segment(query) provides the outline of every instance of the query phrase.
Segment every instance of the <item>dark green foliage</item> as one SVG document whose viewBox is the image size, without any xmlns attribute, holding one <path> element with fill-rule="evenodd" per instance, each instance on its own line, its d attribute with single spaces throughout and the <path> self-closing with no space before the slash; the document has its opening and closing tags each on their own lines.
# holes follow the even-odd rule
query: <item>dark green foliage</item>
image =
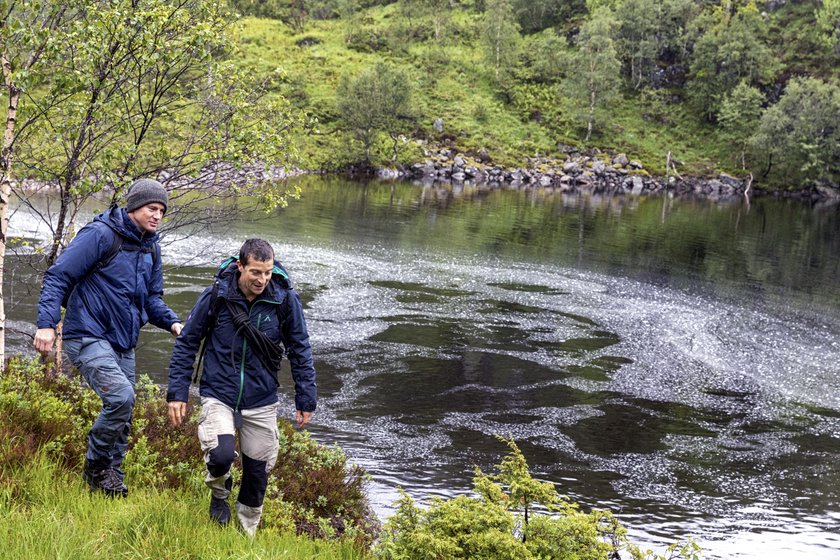
<svg viewBox="0 0 840 560">
<path fill-rule="evenodd" d="M 484 18 L 482 29 L 482 39 L 485 46 L 485 59 L 494 71 L 494 76 L 497 84 L 502 85 L 502 80 L 507 81 L 517 62 L 519 54 L 521 40 L 518 26 L 513 19 L 513 9 L 510 0 L 488 0 L 487 8 Z"/>
<path fill-rule="evenodd" d="M 382 63 L 375 66 L 354 76 L 345 75 L 341 81 L 337 92 L 338 102 L 338 109 L 344 125 L 363 145 L 365 162 L 369 162 L 374 141 L 379 133 L 387 133 L 393 141 L 393 159 L 397 160 L 397 135 L 406 128 L 411 115 L 410 103 L 412 90 L 407 74 L 398 68 Z"/>
<path fill-rule="evenodd" d="M 203 457 L 197 435 L 197 426 L 194 421 L 186 422 L 174 429 L 169 422 L 166 413 L 166 404 L 163 390 L 145 375 L 140 377 L 135 388 L 135 406 L 131 440 L 125 463 L 126 475 L 132 483 L 159 488 L 175 488 L 195 482 L 204 469 Z M 194 418 L 196 411 L 193 403 L 188 403 L 187 418 Z"/>
<path fill-rule="evenodd" d="M 750 0 L 745 6 L 735 9 L 730 2 L 714 8 L 695 20 L 695 24 L 701 31 L 695 45 L 690 67 L 691 78 L 688 84 L 689 97 L 699 114 L 712 118 L 716 115 L 725 96 L 741 82 L 756 86 L 770 83 L 777 70 L 774 55 L 767 45 L 767 24 L 754 2 Z"/>
<path fill-rule="evenodd" d="M 609 9 L 601 7 L 595 10 L 590 19 L 583 24 L 577 39 L 579 49 L 574 60 L 575 73 L 567 82 L 567 91 L 574 101 L 580 116 L 580 121 L 586 125 L 585 143 L 589 141 L 594 130 L 608 119 L 608 108 L 613 98 L 617 95 L 618 85 L 616 78 L 620 70 L 620 63 L 617 57 L 615 43 L 612 39 L 617 22 Z"/>
<path fill-rule="evenodd" d="M 539 481 L 531 477 L 524 457 L 513 440 L 503 440 L 511 451 L 503 460 L 496 475 L 487 475 L 476 469 L 474 487 L 477 497 L 460 496 L 449 500 L 434 498 L 427 509 L 420 509 L 405 492 L 397 503 L 397 511 L 386 523 L 379 544 L 374 551 L 375 557 L 384 560 L 407 560 L 423 558 L 509 560 L 606 560 L 619 557 L 619 551 L 626 550 L 636 560 L 652 557 L 626 541 L 625 530 L 608 511 L 594 510 L 590 514 L 579 513 L 577 505 L 564 500 L 556 491 L 553 484 Z M 685 545 L 673 545 L 670 558 L 696 559 L 697 548 L 692 541 Z M 540 515 L 533 515 L 534 507 L 539 507 Z"/>
<path fill-rule="evenodd" d="M 822 6 L 817 10 L 816 17 L 817 26 L 820 32 L 822 41 L 830 48 L 833 53 L 840 55 L 840 1 L 836 0 L 822 0 Z"/>
<path fill-rule="evenodd" d="M 389 46 L 388 36 L 381 30 L 372 26 L 365 26 L 351 31 L 346 36 L 346 44 L 348 48 L 360 52 L 365 52 L 369 53 L 387 50 Z"/>
<path fill-rule="evenodd" d="M 560 25 L 566 21 L 582 15 L 586 13 L 586 2 L 582 0 L 514 0 L 514 9 L 519 24 L 523 33 L 529 34 Z"/>
<path fill-rule="evenodd" d="M 556 34 L 552 29 L 529 37 L 525 46 L 523 56 L 524 64 L 527 69 L 525 75 L 528 80 L 543 83 L 556 83 L 563 78 L 571 66 L 571 50 L 566 38 Z"/>
<path fill-rule="evenodd" d="M 840 89 L 840 85 L 811 78 L 798 78 L 791 81 L 778 103 L 767 109 L 762 116 L 758 130 L 752 138 L 752 143 L 764 167 L 760 172 L 778 181 L 784 182 L 805 180 L 810 182 L 830 178 L 840 181 Z"/>
<path fill-rule="evenodd" d="M 619 22 L 616 39 L 618 52 L 626 73 L 630 76 L 633 87 L 637 88 L 643 85 L 657 85 L 656 72 L 662 66 L 682 66 L 684 31 L 689 23 L 696 15 L 696 4 L 689 0 L 626 0 L 620 2 L 616 11 L 616 17 Z"/>
<path fill-rule="evenodd" d="M 723 134 L 737 154 L 735 160 L 744 170 L 746 167 L 746 154 L 750 138 L 758 126 L 763 110 L 762 105 L 764 101 L 764 97 L 761 92 L 745 83 L 741 83 L 724 98 L 718 116 L 718 121 L 721 127 Z"/>
<path fill-rule="evenodd" d="M 266 495 L 267 503 L 276 502 L 267 508 L 278 512 L 277 503 L 284 502 L 295 505 L 290 515 L 296 533 L 318 538 L 343 538 L 354 542 L 361 548 L 368 548 L 379 531 L 379 525 L 364 492 L 367 475 L 361 467 L 347 464 L 347 457 L 340 448 L 321 446 L 305 434 L 296 432 L 288 422 L 281 422 L 280 437 L 281 443 L 277 464 L 271 474 L 272 478 Z M 283 521 L 270 514 L 263 522 L 270 527 L 272 520 L 282 526 Z"/>
<path fill-rule="evenodd" d="M 77 377 L 72 378 L 56 372 L 53 368 L 43 366 L 37 361 L 14 357 L 9 362 L 4 373 L 0 378 L 0 463 L 9 467 L 31 462 L 42 447 L 50 457 L 58 460 L 69 468 L 77 468 L 82 462 L 87 442 L 86 433 L 99 411 L 100 401 L 93 392 L 83 387 L 81 380 Z"/>
</svg>

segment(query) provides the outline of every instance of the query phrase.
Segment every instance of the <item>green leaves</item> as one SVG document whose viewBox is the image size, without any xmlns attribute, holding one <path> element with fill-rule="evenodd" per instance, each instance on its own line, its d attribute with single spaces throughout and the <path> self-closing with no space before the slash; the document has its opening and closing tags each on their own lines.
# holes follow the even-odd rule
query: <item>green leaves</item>
<svg viewBox="0 0 840 560">
<path fill-rule="evenodd" d="M 512 3 L 508 0 L 488 0 L 483 22 L 483 39 L 485 46 L 485 57 L 487 61 L 494 70 L 496 82 L 501 85 L 501 81 L 506 78 L 515 66 L 518 58 L 521 40 L 518 24 L 515 23 Z"/>
<path fill-rule="evenodd" d="M 822 7 L 816 11 L 816 18 L 817 26 L 822 34 L 822 38 L 825 44 L 831 48 L 835 54 L 840 54 L 840 0 L 822 0 Z"/>
<path fill-rule="evenodd" d="M 771 107 L 763 114 L 756 134 L 750 140 L 755 149 L 760 151 L 772 172 L 781 179 L 800 178 L 811 181 L 827 178 L 840 179 L 840 169 L 836 166 L 840 156 L 840 89 L 838 85 L 813 78 L 796 78 L 790 81 L 787 88 L 777 104 Z"/>
<path fill-rule="evenodd" d="M 374 557 L 383 560 L 412 560 L 420 558 L 511 560 L 560 559 L 573 560 L 600 560 L 619 556 L 619 550 L 626 549 L 638 560 L 655 557 L 650 553 L 645 554 L 626 540 L 626 531 L 609 511 L 597 510 L 581 514 L 576 504 L 565 501 L 557 493 L 553 484 L 536 480 L 530 475 L 525 458 L 513 440 L 499 437 L 511 450 L 498 466 L 498 475 L 487 475 L 476 469 L 474 480 L 474 489 L 478 497 L 459 496 L 448 500 L 433 498 L 426 509 L 419 508 L 404 491 L 396 504 L 396 511 L 386 524 L 374 552 Z M 669 559 L 695 559 L 696 545 L 691 540 L 688 545 L 676 544 L 669 549 Z M 528 515 L 530 510 L 539 511 L 539 515 Z"/>
<path fill-rule="evenodd" d="M 774 55 L 766 43 L 767 25 L 754 2 L 751 0 L 732 14 L 725 4 L 699 17 L 695 24 L 700 34 L 694 46 L 694 54 L 690 68 L 691 79 L 688 86 L 689 95 L 696 109 L 709 118 L 715 117 L 725 96 L 743 81 L 754 86 L 770 83 L 776 72 L 777 65 Z"/>
<path fill-rule="evenodd" d="M 585 142 L 589 141 L 597 124 L 605 119 L 603 110 L 618 91 L 620 65 L 613 37 L 617 22 L 609 8 L 603 7 L 595 10 L 589 19 L 581 27 L 577 40 L 579 50 L 575 59 L 575 73 L 573 78 L 569 80 L 568 91 L 575 102 L 582 119 L 586 124 Z"/>
<path fill-rule="evenodd" d="M 378 132 L 386 132 L 394 138 L 404 127 L 411 114 L 411 96 L 412 88 L 406 73 L 385 63 L 378 63 L 373 67 L 353 76 L 345 75 L 339 85 L 337 93 L 337 106 L 343 125 L 363 144 L 366 162 L 370 162 L 371 148 Z M 394 145 L 395 152 L 397 144 L 395 140 Z"/>
<path fill-rule="evenodd" d="M 749 139 L 756 129 L 763 111 L 764 95 L 757 89 L 744 82 L 741 83 L 725 96 L 718 114 L 718 121 L 723 133 L 727 140 L 737 151 L 737 159 L 742 168 L 746 168 L 745 154 L 748 147 Z"/>
</svg>

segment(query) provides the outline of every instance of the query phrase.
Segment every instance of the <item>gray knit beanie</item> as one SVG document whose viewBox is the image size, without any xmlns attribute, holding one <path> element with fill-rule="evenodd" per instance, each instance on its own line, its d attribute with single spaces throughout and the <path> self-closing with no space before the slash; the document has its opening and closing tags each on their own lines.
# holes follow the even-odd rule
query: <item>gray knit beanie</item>
<svg viewBox="0 0 840 560">
<path fill-rule="evenodd" d="M 126 212 L 132 212 L 146 205 L 153 203 L 158 203 L 164 205 L 164 213 L 166 212 L 168 203 L 168 195 L 166 190 L 160 182 L 152 179 L 138 179 L 132 183 L 129 188 L 126 203 Z"/>
</svg>

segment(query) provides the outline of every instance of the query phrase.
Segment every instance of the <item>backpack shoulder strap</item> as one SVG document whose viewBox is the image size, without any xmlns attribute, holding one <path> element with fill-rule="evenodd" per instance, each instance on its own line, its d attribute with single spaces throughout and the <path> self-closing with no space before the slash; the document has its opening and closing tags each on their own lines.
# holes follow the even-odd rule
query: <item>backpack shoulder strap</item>
<svg viewBox="0 0 840 560">
<path fill-rule="evenodd" d="M 98 262 L 92 270 L 91 273 L 104 267 L 110 263 L 122 249 L 123 241 L 123 237 L 109 227 L 108 229 L 113 236 L 112 244 L 108 251 Z"/>
<path fill-rule="evenodd" d="M 221 277 L 230 265 L 237 260 L 237 257 L 228 257 L 219 267 L 214 275 L 214 280 L 212 286 L 208 312 L 202 332 L 201 337 L 201 341 L 195 366 L 192 382 L 195 384 L 199 383 L 208 338 L 211 330 L 214 328 L 220 306 L 220 302 L 218 298 L 218 294 Z"/>
<path fill-rule="evenodd" d="M 83 276 L 76 285 L 77 286 L 111 262 L 116 255 L 120 252 L 123 244 L 123 237 L 107 225 L 103 227 L 112 237 L 112 241 L 111 245 L 106 252 Z M 71 295 L 75 288 L 68 290 L 63 299 L 61 306 L 66 309 Z"/>
</svg>

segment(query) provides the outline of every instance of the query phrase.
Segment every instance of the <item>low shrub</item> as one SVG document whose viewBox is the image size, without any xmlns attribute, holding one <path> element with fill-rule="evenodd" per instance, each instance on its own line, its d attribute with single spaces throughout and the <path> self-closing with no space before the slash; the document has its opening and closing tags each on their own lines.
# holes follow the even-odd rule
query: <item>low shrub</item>
<svg viewBox="0 0 840 560">
<path fill-rule="evenodd" d="M 198 439 L 196 422 L 198 409 L 191 401 L 187 407 L 187 421 L 176 428 L 169 423 L 164 391 L 146 375 L 140 375 L 135 387 L 135 402 L 132 435 L 124 464 L 124 469 L 129 482 L 134 485 L 151 486 L 159 489 L 192 486 L 204 487 L 203 482 L 205 468 L 202 453 Z"/>
<path fill-rule="evenodd" d="M 37 359 L 14 357 L 7 364 L 6 370 L 0 378 L 0 453 L 0 463 L 7 466 L 15 466 L 30 463 L 42 448 L 51 459 L 58 460 L 71 469 L 79 466 L 83 460 L 87 438 L 87 431 L 98 413 L 100 405 L 98 397 L 90 390 L 85 388 L 78 377 L 69 377 L 41 364 Z"/>
<path fill-rule="evenodd" d="M 368 479 L 367 473 L 357 465 L 348 465 L 347 456 L 338 446 L 328 447 L 318 444 L 305 432 L 298 432 L 287 421 L 280 421 L 280 450 L 277 463 L 271 474 L 266 502 L 268 511 L 264 516 L 264 524 L 268 527 L 277 524 L 282 527 L 288 521 L 275 513 L 284 511 L 292 516 L 296 533 L 318 538 L 350 540 L 362 548 L 369 547 L 378 534 L 379 524 L 365 493 L 365 485 Z"/>
<path fill-rule="evenodd" d="M 672 545 L 664 558 L 640 549 L 626 540 L 626 531 L 609 511 L 596 509 L 588 513 L 580 512 L 577 504 L 568 501 L 558 494 L 553 484 L 538 481 L 531 477 L 524 456 L 512 440 L 505 440 L 511 451 L 500 464 L 498 475 L 488 475 L 476 469 L 474 480 L 474 496 L 461 496 L 446 500 L 439 498 L 432 499 L 428 508 L 419 508 L 404 491 L 397 503 L 397 511 L 386 523 L 374 552 L 378 560 L 405 560 L 417 558 L 430 558 L 504 560 L 558 559 L 569 560 L 610 560 L 621 557 L 620 552 L 625 550 L 634 560 L 697 559 L 699 549 L 693 541 Z"/>
</svg>

